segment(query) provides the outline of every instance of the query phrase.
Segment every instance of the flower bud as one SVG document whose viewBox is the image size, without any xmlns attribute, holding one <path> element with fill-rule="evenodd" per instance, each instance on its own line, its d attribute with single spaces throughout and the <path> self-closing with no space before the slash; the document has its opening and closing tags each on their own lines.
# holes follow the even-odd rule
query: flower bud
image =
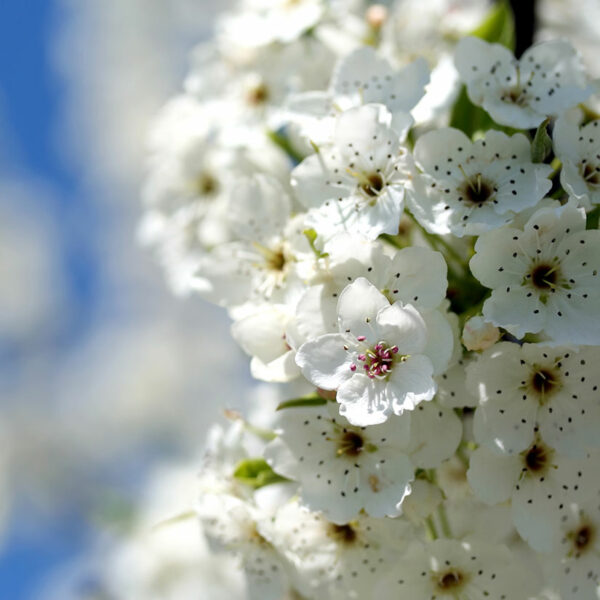
<svg viewBox="0 0 600 600">
<path fill-rule="evenodd" d="M 500 337 L 500 332 L 498 328 L 490 323 L 486 322 L 481 316 L 471 317 L 465 324 L 463 331 L 462 341 L 467 350 L 482 351 L 496 343 Z"/>
</svg>

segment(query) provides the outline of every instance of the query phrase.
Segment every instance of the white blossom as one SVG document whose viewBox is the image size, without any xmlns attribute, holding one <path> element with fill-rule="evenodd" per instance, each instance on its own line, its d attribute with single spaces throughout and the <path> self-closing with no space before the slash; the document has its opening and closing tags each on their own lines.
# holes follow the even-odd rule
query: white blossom
<svg viewBox="0 0 600 600">
<path fill-rule="evenodd" d="M 483 304 L 483 315 L 486 320 L 509 331 L 518 338 L 528 332 L 545 334 L 555 343 L 594 344 L 600 343 L 600 321 L 595 317 L 600 300 L 600 280 L 597 273 L 600 268 L 600 232 L 585 229 L 585 213 L 572 202 L 562 206 L 553 206 L 541 209 L 534 213 L 523 228 L 504 227 L 481 235 L 475 245 L 476 255 L 469 261 L 472 272 L 483 285 L 492 289 L 491 297 Z"/>
<path fill-rule="evenodd" d="M 455 63 L 462 80 L 466 84 L 469 97 L 474 104 L 482 106 L 497 123 L 523 129 L 537 127 L 548 115 L 557 116 L 586 99 L 593 91 L 588 85 L 580 56 L 570 43 L 564 40 L 554 40 L 537 44 L 525 51 L 518 61 L 507 48 L 499 44 L 491 44 L 474 37 L 466 37 L 457 44 Z"/>
<path fill-rule="evenodd" d="M 336 66 L 327 92 L 309 92 L 292 96 L 287 103 L 290 121 L 298 125 L 303 135 L 317 145 L 328 142 L 332 135 L 336 117 L 342 112 L 368 104 L 384 104 L 391 114 L 391 126 L 403 140 L 412 123 L 410 112 L 423 96 L 424 89 L 429 80 L 429 71 L 426 61 L 422 58 L 418 58 L 400 69 L 396 69 L 370 46 L 363 46 L 340 60 Z"/>
<path fill-rule="evenodd" d="M 480 542 L 462 542 L 446 539 L 439 539 L 419 547 L 415 547 L 398 564 L 392 575 L 385 579 L 378 591 L 385 598 L 450 598 L 458 600 L 467 600 L 473 598 L 504 598 L 513 600 L 525 600 L 536 591 L 536 582 L 531 580 L 528 572 L 516 562 L 506 547 Z"/>
<path fill-rule="evenodd" d="M 559 542 L 558 524 L 565 506 L 569 503 L 587 499 L 594 491 L 600 466 L 597 456 L 588 456 L 578 459 L 565 458 L 543 440 L 537 435 L 531 446 L 519 454 L 509 455 L 499 455 L 482 446 L 473 452 L 467 474 L 469 482 L 476 496 L 488 504 L 496 504 L 511 498 L 512 517 L 519 534 L 538 552 L 551 552 Z"/>
<path fill-rule="evenodd" d="M 337 405 L 327 407 L 289 408 L 282 411 L 276 426 L 278 438 L 265 449 L 265 456 L 275 471 L 300 483 L 300 495 L 302 503 L 312 510 L 320 511 L 331 521 L 341 524 L 347 523 L 356 517 L 362 509 L 372 517 L 398 516 L 403 498 L 410 492 L 410 482 L 414 476 L 414 467 L 408 455 L 410 436 L 410 417 L 408 413 L 388 419 L 384 424 L 367 427 L 352 426 L 344 417 L 339 415 Z"/>
<path fill-rule="evenodd" d="M 238 241 L 219 245 L 203 257 L 197 274 L 201 282 L 208 281 L 209 289 L 200 288 L 202 295 L 213 302 L 234 307 L 253 301 L 260 302 L 279 299 L 284 300 L 289 290 L 297 282 L 303 262 L 312 260 L 314 256 L 303 233 L 303 219 L 301 215 L 291 220 L 292 201 L 275 179 L 258 175 L 253 178 L 240 181 L 230 199 L 229 209 L 231 227 L 238 237 Z"/>
<path fill-rule="evenodd" d="M 341 293 L 338 304 L 338 333 L 326 334 L 302 345 L 297 352 L 296 361 L 309 381 L 326 390 L 337 390 L 337 401 L 342 405 L 340 411 L 352 423 L 358 425 L 370 425 L 384 422 L 391 413 L 402 414 L 404 410 L 411 410 L 422 401 L 429 400 L 435 395 L 434 368 L 431 358 L 426 353 L 428 329 L 424 319 L 412 305 L 398 302 L 392 304 L 364 278 L 358 278 Z M 442 328 L 445 322 L 435 322 Z M 448 338 L 452 345 L 452 335 Z"/>
<path fill-rule="evenodd" d="M 565 505 L 563 515 L 559 522 L 561 535 L 560 546 L 554 554 L 549 558 L 548 563 L 551 569 L 551 579 L 558 584 L 562 600 L 596 600 L 600 595 L 600 563 L 598 559 L 600 555 L 600 492 L 597 492 L 594 496 L 582 503 Z"/>
<path fill-rule="evenodd" d="M 415 162 L 422 172 L 412 180 L 408 197 L 409 207 L 419 222 L 430 232 L 440 234 L 452 233 L 457 236 L 477 235 L 511 222 L 517 213 L 536 205 L 550 189 L 551 183 L 548 178 L 552 170 L 549 165 L 531 163 L 531 145 L 523 134 L 516 134 L 510 137 L 501 132 L 489 130 L 484 138 L 473 142 L 461 131 L 451 128 L 432 130 L 420 137 L 415 144 L 414 153 Z"/>
<path fill-rule="evenodd" d="M 320 146 L 319 151 L 305 159 L 292 173 L 292 184 L 299 200 L 310 210 L 306 222 L 325 238 L 342 231 L 358 232 L 370 239 L 375 239 L 381 233 L 396 234 L 404 206 L 404 190 L 407 168 L 407 151 L 400 147 L 401 136 L 391 128 L 391 114 L 384 105 L 368 104 L 344 112 L 337 117 L 332 144 Z"/>
<path fill-rule="evenodd" d="M 553 130 L 553 142 L 556 155 L 562 162 L 560 178 L 561 183 L 569 195 L 577 200 L 579 204 L 588 210 L 600 203 L 600 137 L 598 130 L 600 119 L 595 119 L 583 124 L 581 110 L 573 109 L 557 120 Z"/>
<path fill-rule="evenodd" d="M 383 575 L 396 568 L 405 548 L 416 536 L 415 528 L 404 519 L 375 519 L 362 514 L 347 524 L 337 524 L 326 520 L 320 513 L 310 512 L 292 501 L 283 506 L 275 516 L 272 528 L 274 544 L 293 566 L 291 570 L 291 579 L 303 597 L 314 599 L 341 600 L 361 600 L 370 596 Z"/>
<path fill-rule="evenodd" d="M 588 447 L 599 445 L 598 432 L 600 425 L 600 378 L 596 368 L 599 358 L 599 349 L 595 347 L 568 348 L 534 344 L 518 344 L 503 342 L 490 348 L 467 368 L 467 386 L 480 400 L 475 416 L 475 434 L 477 441 L 491 448 L 510 453 L 523 451 L 532 443 L 538 430 L 547 442 L 561 452 L 571 455 L 582 455 Z"/>
</svg>

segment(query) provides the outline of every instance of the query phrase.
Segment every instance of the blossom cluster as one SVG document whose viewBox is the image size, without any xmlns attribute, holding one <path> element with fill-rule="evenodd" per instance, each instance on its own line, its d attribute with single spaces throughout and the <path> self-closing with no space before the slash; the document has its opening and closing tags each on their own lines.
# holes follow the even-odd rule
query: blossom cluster
<svg viewBox="0 0 600 600">
<path fill-rule="evenodd" d="M 197 514 L 211 543 L 238 556 L 250 599 L 298 598 L 319 600 L 356 598 L 593 600 L 600 597 L 600 336 L 600 207 L 600 115 L 594 111 L 596 84 L 588 78 L 576 49 L 563 39 L 534 44 L 517 60 L 511 50 L 512 19 L 506 4 L 398 2 L 387 8 L 354 0 L 245 0 L 220 20 L 215 41 L 196 50 L 184 90 L 163 109 L 153 130 L 141 236 L 156 254 L 177 294 L 196 294 L 229 310 L 232 335 L 249 358 L 254 378 L 283 384 L 279 406 L 250 420 L 237 415 L 229 431 L 215 430 L 201 473 Z"/>
</svg>

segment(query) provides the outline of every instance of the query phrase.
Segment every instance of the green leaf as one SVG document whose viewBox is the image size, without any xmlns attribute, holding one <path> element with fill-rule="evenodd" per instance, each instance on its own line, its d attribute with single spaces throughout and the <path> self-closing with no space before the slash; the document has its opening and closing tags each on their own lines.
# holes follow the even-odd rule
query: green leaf
<svg viewBox="0 0 600 600">
<path fill-rule="evenodd" d="M 323 258 L 329 256 L 329 254 L 321 251 L 315 246 L 315 242 L 317 238 L 317 232 L 313 229 L 307 229 L 303 231 L 303 232 L 307 239 L 311 248 L 315 254 L 317 258 Z"/>
<path fill-rule="evenodd" d="M 233 474 L 237 480 L 256 489 L 272 484 L 288 481 L 289 480 L 275 473 L 263 458 L 252 458 L 243 460 L 237 465 Z"/>
<path fill-rule="evenodd" d="M 591 211 L 587 215 L 586 229 L 599 229 L 600 213 L 600 207 L 597 206 Z"/>
<path fill-rule="evenodd" d="M 450 120 L 450 126 L 461 130 L 472 139 L 474 133 L 478 131 L 486 131 L 494 125 L 494 122 L 485 110 L 473 104 L 468 97 L 465 85 L 463 85 L 456 101 L 452 109 Z"/>
<path fill-rule="evenodd" d="M 490 43 L 499 43 L 514 51 L 516 39 L 514 16 L 508 0 L 500 0 L 488 13 L 482 22 L 476 29 L 471 32 L 471 35 L 478 37 Z"/>
<path fill-rule="evenodd" d="M 532 162 L 537 163 L 542 163 L 552 153 L 552 141 L 547 131 L 547 126 L 549 122 L 548 118 L 541 123 L 536 132 L 532 143 L 531 154 Z"/>
<path fill-rule="evenodd" d="M 277 411 L 284 409 L 300 407 L 304 407 L 321 406 L 327 404 L 327 400 L 315 393 L 309 395 L 285 401 L 280 403 L 277 407 Z"/>
<path fill-rule="evenodd" d="M 275 131 L 269 129 L 266 133 L 268 138 L 276 145 L 287 154 L 290 159 L 294 164 L 298 164 L 304 160 L 305 156 L 295 149 L 290 141 L 289 137 L 281 130 Z"/>
</svg>

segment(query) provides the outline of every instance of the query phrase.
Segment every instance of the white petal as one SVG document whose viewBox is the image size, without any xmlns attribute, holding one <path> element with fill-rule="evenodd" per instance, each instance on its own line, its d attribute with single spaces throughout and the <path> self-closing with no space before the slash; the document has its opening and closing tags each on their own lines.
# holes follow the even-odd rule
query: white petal
<svg viewBox="0 0 600 600">
<path fill-rule="evenodd" d="M 340 332 L 350 332 L 353 337 L 366 336 L 367 342 L 372 343 L 377 342 L 373 328 L 377 315 L 381 309 L 390 306 L 388 300 L 367 279 L 360 277 L 344 289 L 340 295 L 338 303 L 338 319 Z"/>
<path fill-rule="evenodd" d="M 469 468 L 467 472 L 468 481 L 477 497 L 487 504 L 492 505 L 502 502 L 510 498 L 521 473 L 521 459 L 517 456 L 512 457 L 499 455 L 481 446 L 471 454 Z"/>
<path fill-rule="evenodd" d="M 296 362 L 306 378 L 318 387 L 328 390 L 335 390 L 355 373 L 350 369 L 353 363 L 351 355 L 346 351 L 347 338 L 339 334 L 327 334 L 305 343 L 298 350 L 296 356 Z"/>
</svg>

